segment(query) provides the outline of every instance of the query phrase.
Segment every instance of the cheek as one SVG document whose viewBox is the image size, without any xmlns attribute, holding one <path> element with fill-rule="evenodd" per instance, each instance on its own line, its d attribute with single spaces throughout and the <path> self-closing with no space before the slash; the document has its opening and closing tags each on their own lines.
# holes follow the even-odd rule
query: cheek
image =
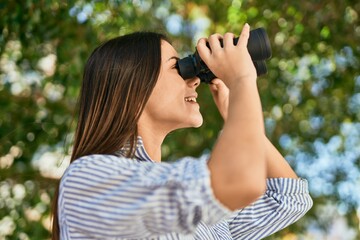
<svg viewBox="0 0 360 240">
<path fill-rule="evenodd" d="M 182 104 L 184 100 L 187 85 L 185 81 L 174 71 L 169 72 L 161 72 L 156 84 L 148 101 L 149 108 L 157 109 L 161 109 L 164 111 L 173 111 L 175 110 L 170 108 L 178 108 L 180 104 Z"/>
<path fill-rule="evenodd" d="M 176 104 L 175 101 L 175 94 L 170 94 L 172 93 L 168 91 L 164 91 L 163 89 L 154 89 L 154 90 L 148 101 L 146 105 L 146 107 L 148 111 L 153 117 L 157 116 L 158 117 L 166 115 L 170 113 Z"/>
<path fill-rule="evenodd" d="M 165 105 L 169 103 L 173 103 L 180 102 L 184 98 L 184 94 L 186 86 L 185 81 L 181 79 L 176 79 L 178 78 L 182 78 L 174 74 L 175 76 L 171 75 L 167 75 L 167 78 L 165 78 L 159 79 L 159 84 L 156 85 L 153 91 L 151 98 L 152 98 L 160 104 Z"/>
</svg>

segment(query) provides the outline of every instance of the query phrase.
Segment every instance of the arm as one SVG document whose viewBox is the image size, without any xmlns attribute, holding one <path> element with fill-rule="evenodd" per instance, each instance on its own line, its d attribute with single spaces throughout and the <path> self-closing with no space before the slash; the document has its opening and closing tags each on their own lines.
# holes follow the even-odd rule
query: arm
<svg viewBox="0 0 360 240">
<path fill-rule="evenodd" d="M 208 164 L 211 175 L 211 184 L 214 194 L 219 201 L 232 210 L 241 208 L 253 202 L 264 193 L 266 182 L 266 172 L 265 155 L 263 134 L 264 130 L 263 123 L 261 104 L 256 84 L 256 71 L 246 47 L 249 34 L 249 27 L 247 24 L 241 33 L 238 44 L 233 46 L 233 34 L 225 34 L 223 41 L 224 47 L 220 46 L 219 39 L 222 36 L 216 35 L 212 35 L 209 39 L 211 51 L 206 46 L 206 41 L 202 38 L 197 47 L 198 51 L 201 57 L 214 74 L 223 80 L 229 89 L 229 104 L 227 120 L 224 125 L 223 131 L 214 147 Z"/>
<path fill-rule="evenodd" d="M 265 150 L 266 154 L 267 174 L 267 178 L 292 178 L 297 179 L 298 177 L 288 163 L 279 152 L 273 145 L 265 135 Z"/>
<path fill-rule="evenodd" d="M 264 142 L 265 142 L 264 146 L 265 150 L 266 166 L 267 170 L 266 175 L 267 178 L 299 178 L 287 162 L 279 152 L 273 145 L 263 133 Z M 226 123 L 228 116 L 229 94 L 229 90 L 223 82 L 219 79 L 214 79 L 210 86 L 210 90 L 213 96 L 214 100 L 225 123 Z"/>
<path fill-rule="evenodd" d="M 299 179 L 296 174 L 279 152 L 266 137 L 263 133 L 266 163 L 267 190 L 263 196 L 254 203 L 237 212 L 228 222 L 229 229 L 234 239 L 261 239 L 293 223 L 303 216 L 312 206 L 312 200 L 309 194 L 307 181 L 303 179 Z M 210 86 L 210 90 L 221 115 L 226 123 L 228 115 L 229 94 L 229 90 L 223 82 L 219 79 L 215 79 Z"/>
<path fill-rule="evenodd" d="M 214 198 L 210 183 L 210 178 L 206 159 L 198 160 L 187 158 L 171 164 L 167 163 L 156 164 L 149 162 L 136 162 L 136 160 L 103 155 L 93 155 L 81 158 L 72 163 L 61 180 L 59 196 L 59 222 L 64 232 L 70 231 L 77 235 L 81 235 L 85 238 L 111 238 L 132 239 L 155 238 L 162 235 L 173 233 L 184 235 L 195 233 L 199 221 L 211 226 L 231 213 Z"/>
</svg>

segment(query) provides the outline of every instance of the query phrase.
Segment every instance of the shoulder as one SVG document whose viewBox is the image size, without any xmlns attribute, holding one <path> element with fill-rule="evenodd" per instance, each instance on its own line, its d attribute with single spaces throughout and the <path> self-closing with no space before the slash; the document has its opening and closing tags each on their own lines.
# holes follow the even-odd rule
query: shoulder
<svg viewBox="0 0 360 240">
<path fill-rule="evenodd" d="M 107 179 L 120 180 L 126 178 L 133 180 L 137 179 L 137 183 L 144 182 L 153 182 L 155 178 L 158 181 L 167 181 L 170 179 L 188 179 L 206 177 L 209 175 L 205 158 L 198 159 L 190 157 L 186 157 L 173 162 L 166 162 L 158 163 L 146 161 L 142 161 L 135 158 L 128 158 L 112 155 L 97 154 L 81 157 L 70 164 L 63 176 L 61 182 L 63 183 L 71 179 L 84 179 L 88 178 L 94 180 L 98 179 L 99 181 Z"/>
<path fill-rule="evenodd" d="M 89 155 L 81 157 L 77 159 L 72 163 L 69 166 L 66 172 L 72 172 L 81 169 L 99 167 L 107 167 L 108 169 L 109 171 L 113 171 L 117 169 L 116 167 L 118 166 L 125 167 L 130 167 L 134 165 L 134 163 L 138 163 L 138 160 L 136 159 L 121 157 L 113 155 L 101 154 L 92 154 L 94 155 Z M 112 168 L 108 168 L 110 166 L 112 166 Z"/>
<path fill-rule="evenodd" d="M 68 166 L 62 177 L 61 182 L 67 181 L 68 179 L 80 177 L 83 178 L 90 177 L 94 179 L 99 178 L 99 179 L 111 176 L 111 175 L 118 174 L 123 171 L 128 171 L 135 167 L 134 163 L 138 161 L 135 159 L 131 159 L 112 155 L 98 154 L 90 155 L 81 157 L 77 159 Z"/>
</svg>

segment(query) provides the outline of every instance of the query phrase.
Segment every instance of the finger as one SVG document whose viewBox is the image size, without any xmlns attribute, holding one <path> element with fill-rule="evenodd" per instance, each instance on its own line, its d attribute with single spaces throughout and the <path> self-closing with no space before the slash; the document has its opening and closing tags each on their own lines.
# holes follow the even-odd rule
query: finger
<svg viewBox="0 0 360 240">
<path fill-rule="evenodd" d="M 211 91 L 217 91 L 218 89 L 217 85 L 213 83 L 209 83 L 211 84 L 209 86 Z"/>
<path fill-rule="evenodd" d="M 210 89 L 214 91 L 213 93 L 217 92 L 221 89 L 219 88 L 222 82 L 223 81 L 218 78 L 216 78 L 212 80 L 210 84 Z"/>
<path fill-rule="evenodd" d="M 215 85 L 216 85 L 216 86 L 222 82 L 219 78 L 215 78 L 210 82 Z"/>
<path fill-rule="evenodd" d="M 227 32 L 227 34 L 226 32 L 223 39 L 224 47 L 229 46 L 234 46 L 234 40 L 233 42 L 234 36 L 234 34 L 232 33 Z"/>
<path fill-rule="evenodd" d="M 206 46 L 207 43 L 207 39 L 206 38 L 202 38 L 198 40 L 197 46 L 197 50 L 199 54 L 202 59 L 208 59 L 210 57 L 211 53 L 210 49 Z"/>
<path fill-rule="evenodd" d="M 210 84 L 209 89 L 214 100 L 216 102 L 218 98 L 219 93 L 217 87 L 215 85 L 211 85 Z"/>
<path fill-rule="evenodd" d="M 237 46 L 247 46 L 248 41 L 250 33 L 250 27 L 248 23 L 246 23 L 243 28 L 238 41 Z"/>
<path fill-rule="evenodd" d="M 208 38 L 209 44 L 210 47 L 213 52 L 214 50 L 222 48 L 220 41 L 220 39 L 224 38 L 221 36 L 223 35 L 221 35 L 217 33 L 213 34 Z"/>
<path fill-rule="evenodd" d="M 212 82 L 215 86 L 216 84 L 216 86 L 219 91 L 226 90 L 228 89 L 225 83 L 220 79 L 217 78 L 212 81 Z"/>
</svg>

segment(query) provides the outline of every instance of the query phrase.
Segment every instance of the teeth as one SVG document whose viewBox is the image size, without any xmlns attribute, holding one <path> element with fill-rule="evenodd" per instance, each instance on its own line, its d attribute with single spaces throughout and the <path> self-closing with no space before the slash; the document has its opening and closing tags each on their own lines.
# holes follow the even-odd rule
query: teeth
<svg viewBox="0 0 360 240">
<path fill-rule="evenodd" d="M 185 101 L 190 102 L 197 102 L 195 97 L 189 97 L 185 98 Z"/>
</svg>

